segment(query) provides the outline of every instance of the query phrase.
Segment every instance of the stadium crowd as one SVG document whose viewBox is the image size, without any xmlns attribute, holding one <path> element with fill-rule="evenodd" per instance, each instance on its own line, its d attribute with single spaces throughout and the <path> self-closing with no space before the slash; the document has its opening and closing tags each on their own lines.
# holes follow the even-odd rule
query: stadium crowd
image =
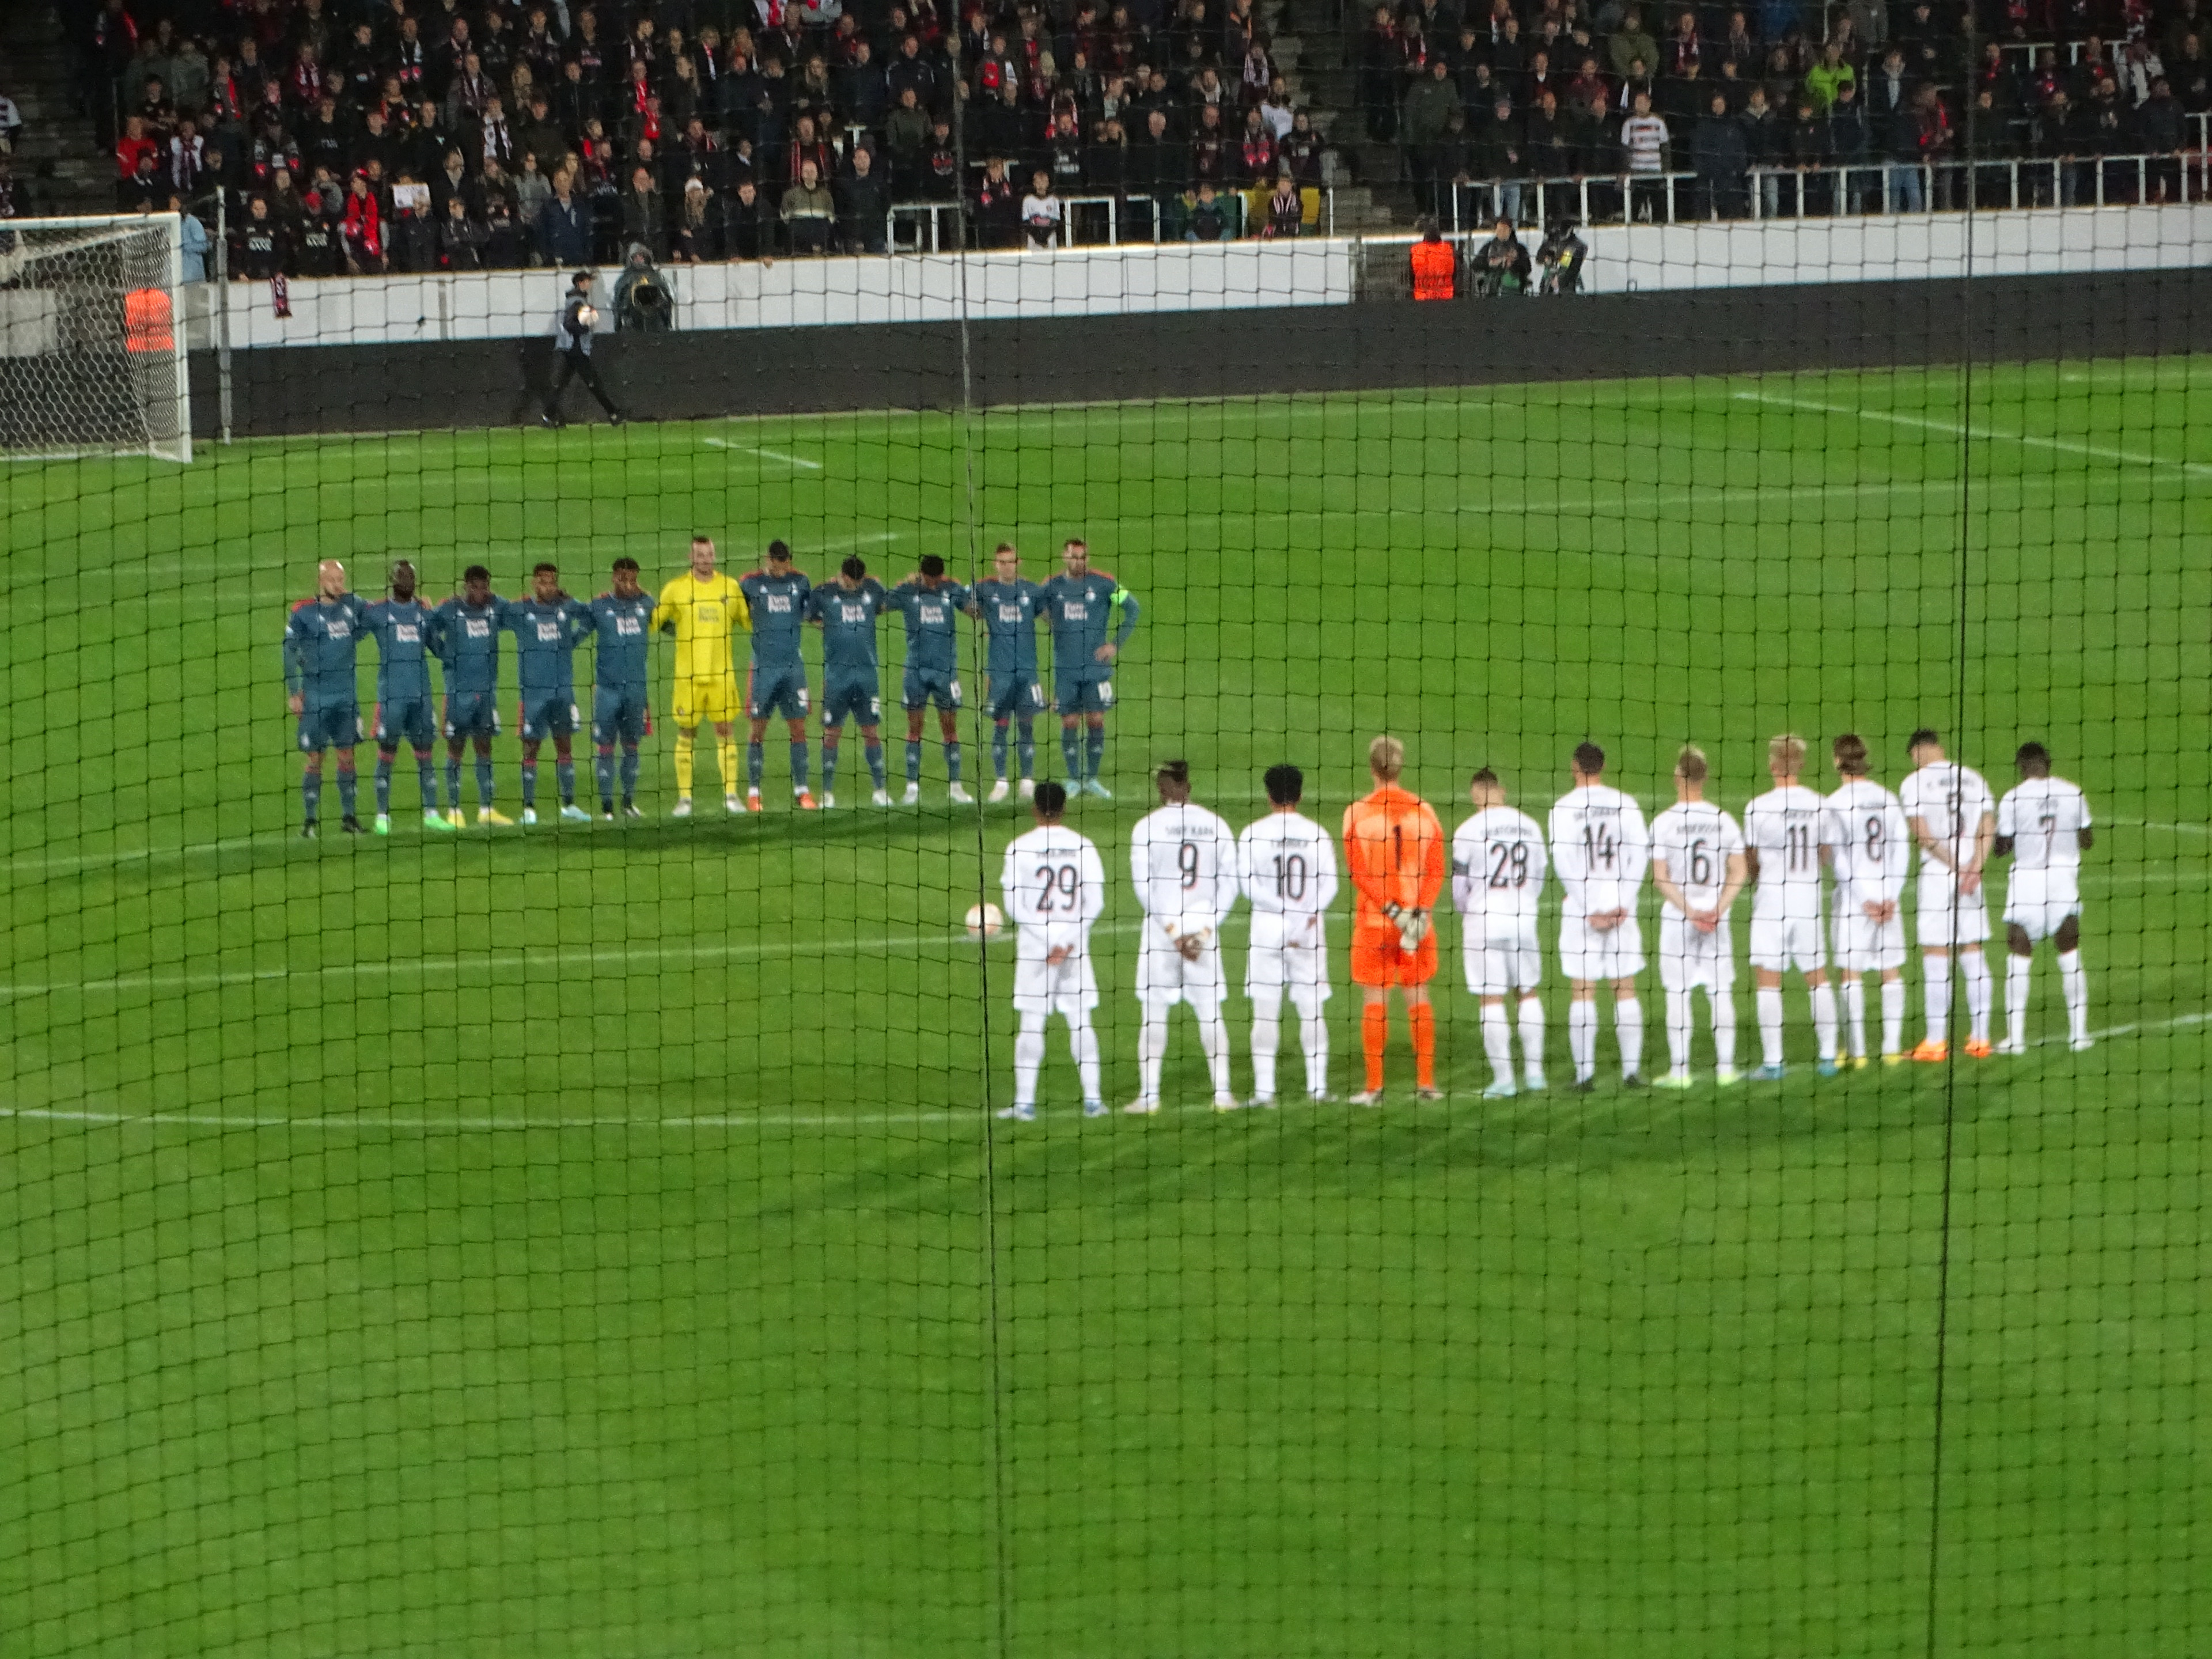
<svg viewBox="0 0 2212 1659">
<path fill-rule="evenodd" d="M 618 263 L 633 246 L 657 263 L 885 251 L 892 204 L 964 204 L 968 239 L 981 247 L 1054 246 L 1073 235 L 1073 197 L 1115 198 L 1124 233 L 1184 240 L 1297 234 L 1315 217 L 1322 141 L 1276 71 L 1249 0 L 103 0 L 68 13 L 85 106 L 108 125 L 125 210 L 226 193 L 235 274 L 254 277 Z"/>
<path fill-rule="evenodd" d="M 2108 167 L 2101 200 L 2179 200 L 2185 185 L 2180 153 L 2196 139 L 2188 118 L 2212 111 L 2212 41 L 2203 0 L 1842 0 L 1842 3 L 1639 4 L 1633 0 L 1410 0 L 1375 7 L 1361 51 L 1361 104 L 1369 137 L 1395 145 L 1424 209 L 1471 223 L 1454 192 L 1480 191 L 1482 207 L 1517 219 L 1535 181 L 1603 180 L 1589 209 L 1593 217 L 1736 217 L 1759 212 L 1915 211 L 1957 206 L 2012 205 L 2009 169 L 1969 170 L 1970 163 L 2032 159 L 2022 206 L 2097 199 L 2104 157 L 2151 155 L 2149 167 Z M 1668 173 L 1694 174 L 1694 190 L 1668 204 L 1659 181 Z"/>
</svg>

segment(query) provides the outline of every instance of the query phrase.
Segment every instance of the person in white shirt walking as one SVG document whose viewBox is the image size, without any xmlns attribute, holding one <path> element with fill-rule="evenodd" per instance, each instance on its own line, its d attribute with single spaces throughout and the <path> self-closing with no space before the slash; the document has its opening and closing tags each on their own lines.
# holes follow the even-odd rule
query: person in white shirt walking
<svg viewBox="0 0 2212 1659">
<path fill-rule="evenodd" d="M 1543 830 L 1530 816 L 1509 805 L 1507 793 L 1495 771 L 1486 767 L 1473 774 L 1468 796 L 1476 811 L 1455 832 L 1451 848 L 1452 902 L 1462 919 L 1462 959 L 1469 990 L 1480 1000 L 1482 1040 L 1494 1075 L 1484 1097 L 1509 1098 L 1517 1094 L 1506 998 L 1516 992 L 1524 1083 L 1532 1092 L 1544 1091 L 1545 1012 L 1539 992 L 1543 957 L 1536 924 L 1548 863 Z"/>
<path fill-rule="evenodd" d="M 1595 987 L 1601 981 L 1612 984 L 1624 1086 L 1639 1088 L 1644 1018 L 1634 981 L 1645 966 L 1636 904 L 1650 859 L 1649 832 L 1640 808 L 1632 797 L 1601 782 L 1607 757 L 1598 745 L 1585 741 L 1573 751 L 1571 789 L 1553 808 L 1548 826 L 1553 860 L 1565 892 L 1560 949 L 1564 973 L 1571 983 L 1570 1044 L 1578 1092 L 1594 1088 L 1598 1019 Z"/>
<path fill-rule="evenodd" d="M 1223 1013 L 1225 988 L 1219 930 L 1240 891 L 1237 841 L 1228 823 L 1216 814 L 1191 802 L 1188 766 L 1179 759 L 1160 766 L 1154 778 L 1162 805 L 1135 825 L 1129 850 L 1133 880 L 1146 917 L 1139 956 L 1137 994 L 1144 1013 L 1139 1038 L 1140 1093 L 1125 1110 L 1142 1115 L 1158 1112 L 1170 1011 L 1178 1001 L 1188 1004 L 1197 1019 L 1217 1110 L 1234 1110 L 1227 1030 Z"/>
<path fill-rule="evenodd" d="M 2024 781 L 2008 793 L 1997 807 L 1995 854 L 2013 858 L 2004 912 L 2009 951 L 2006 988 L 2007 1029 L 2001 1051 L 2012 1055 L 2024 1053 L 2033 952 L 2037 944 L 2048 938 L 2055 945 L 2066 1007 L 2070 1046 L 2076 1053 L 2090 1048 L 2087 975 L 2080 953 L 2080 855 L 2094 843 L 2092 819 L 2086 797 L 2075 785 L 2051 775 L 2050 751 L 2039 742 L 2021 744 L 2015 759 Z"/>
<path fill-rule="evenodd" d="M 1273 810 L 1243 832 L 1237 846 L 1241 888 L 1252 909 L 1245 988 L 1254 1011 L 1251 1042 L 1255 1107 L 1274 1106 L 1282 1002 L 1286 995 L 1298 1015 L 1309 1098 L 1327 1101 L 1329 1046 L 1325 1007 L 1332 994 L 1325 916 L 1339 890 L 1339 871 L 1333 836 L 1300 812 L 1304 775 L 1292 764 L 1269 767 L 1262 780 Z"/>
<path fill-rule="evenodd" d="M 1099 1047 L 1091 1016 L 1099 1000 L 1090 951 L 1090 934 L 1104 906 L 1103 865 L 1093 842 L 1061 823 L 1067 796 L 1060 783 L 1039 784 L 1032 803 L 1036 826 L 1009 843 L 1002 862 L 1000 889 L 1006 917 L 1018 930 L 1014 1003 L 1019 1023 L 1015 1042 L 1015 1100 L 997 1115 L 1023 1121 L 1034 1120 L 1048 1016 L 1058 1012 L 1068 1025 L 1072 1056 L 1078 1067 L 1086 1117 L 1103 1115 Z"/>
<path fill-rule="evenodd" d="M 1851 1066 L 1869 1065 L 1863 975 L 1877 974 L 1881 983 L 1881 1053 L 1885 1064 L 1901 1064 L 1905 993 L 1901 976 L 1905 951 L 1900 900 L 1909 872 L 1913 838 L 1898 798 L 1870 779 L 1869 748 L 1858 735 L 1847 733 L 1833 740 L 1832 761 L 1844 782 L 1828 799 L 1837 883 L 1833 921 L 1836 959 L 1843 981 L 1844 1024 Z"/>
<path fill-rule="evenodd" d="M 1670 1071 L 1656 1080 L 1659 1087 L 1690 1088 L 1695 990 L 1705 990 L 1712 1023 L 1717 1082 L 1724 1086 L 1737 1082 L 1733 941 L 1728 913 L 1748 879 L 1744 836 L 1727 811 L 1703 799 L 1710 767 L 1704 752 L 1692 745 L 1683 748 L 1673 772 L 1677 802 L 1659 815 L 1651 826 L 1654 881 L 1663 900 L 1660 933 L 1660 975 L 1665 995 Z"/>
<path fill-rule="evenodd" d="M 1832 860 L 1833 831 L 1824 798 L 1800 782 L 1808 745 L 1794 734 L 1782 734 L 1768 744 L 1767 769 L 1776 787 L 1749 803 L 1743 819 L 1747 870 L 1755 887 L 1749 942 L 1763 1061 L 1754 1076 L 1765 1081 L 1784 1077 L 1783 974 L 1793 970 L 1802 973 L 1808 987 L 1821 1076 L 1837 1072 L 1838 1017 L 1833 990 L 1827 980 L 1822 922 L 1822 867 Z"/>
<path fill-rule="evenodd" d="M 1916 769 L 1900 787 L 1899 799 L 1921 852 L 1916 932 L 1923 955 L 1926 1035 L 1910 1056 L 1917 1062 L 1939 1063 L 1948 1060 L 1952 969 L 1954 955 L 1965 982 L 1970 1032 L 1965 1052 L 1976 1060 L 1989 1056 L 1993 983 L 1983 947 L 1990 930 L 1983 876 L 1996 836 L 1996 801 L 1988 784 L 1978 773 L 1946 757 L 1939 734 L 1923 727 L 1910 738 L 1910 753 Z"/>
</svg>

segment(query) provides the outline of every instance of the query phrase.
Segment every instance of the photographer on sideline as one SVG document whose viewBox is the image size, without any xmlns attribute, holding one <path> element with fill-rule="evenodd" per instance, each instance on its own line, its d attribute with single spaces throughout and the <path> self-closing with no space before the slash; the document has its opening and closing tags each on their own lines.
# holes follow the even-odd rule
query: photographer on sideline
<svg viewBox="0 0 2212 1659">
<path fill-rule="evenodd" d="M 627 266 L 615 284 L 613 297 L 616 329 L 619 331 L 668 331 L 673 325 L 673 295 L 666 278 L 653 263 L 651 253 L 643 242 L 633 242 L 629 248 Z"/>
<path fill-rule="evenodd" d="M 560 402 L 571 378 L 580 378 L 607 414 L 611 423 L 619 425 L 624 419 L 599 377 L 592 362 L 592 331 L 599 314 L 590 302 L 594 274 L 584 269 L 573 273 L 570 289 L 556 320 L 556 365 L 541 420 L 547 428 L 562 428 L 567 423 L 560 412 Z"/>
</svg>

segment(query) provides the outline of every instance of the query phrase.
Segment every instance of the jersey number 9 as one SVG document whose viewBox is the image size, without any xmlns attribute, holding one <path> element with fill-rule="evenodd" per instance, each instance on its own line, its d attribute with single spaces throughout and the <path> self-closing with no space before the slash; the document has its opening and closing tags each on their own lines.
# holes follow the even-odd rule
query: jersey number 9
<svg viewBox="0 0 2212 1659">
<path fill-rule="evenodd" d="M 1200 862 L 1199 850 L 1194 843 L 1187 842 L 1180 844 L 1177 862 L 1181 878 L 1181 885 L 1186 891 L 1194 889 L 1198 883 Z"/>
</svg>

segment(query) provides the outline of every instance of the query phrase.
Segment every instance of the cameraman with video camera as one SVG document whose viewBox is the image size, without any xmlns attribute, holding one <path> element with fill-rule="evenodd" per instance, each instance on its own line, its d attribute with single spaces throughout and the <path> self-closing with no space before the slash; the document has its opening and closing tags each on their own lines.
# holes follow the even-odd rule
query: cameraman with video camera
<svg viewBox="0 0 2212 1659">
<path fill-rule="evenodd" d="M 629 246 L 626 268 L 616 283 L 613 297 L 615 327 L 619 331 L 666 331 L 673 327 L 673 296 L 666 278 L 653 264 L 651 252 L 643 242 L 633 242 Z"/>
</svg>

